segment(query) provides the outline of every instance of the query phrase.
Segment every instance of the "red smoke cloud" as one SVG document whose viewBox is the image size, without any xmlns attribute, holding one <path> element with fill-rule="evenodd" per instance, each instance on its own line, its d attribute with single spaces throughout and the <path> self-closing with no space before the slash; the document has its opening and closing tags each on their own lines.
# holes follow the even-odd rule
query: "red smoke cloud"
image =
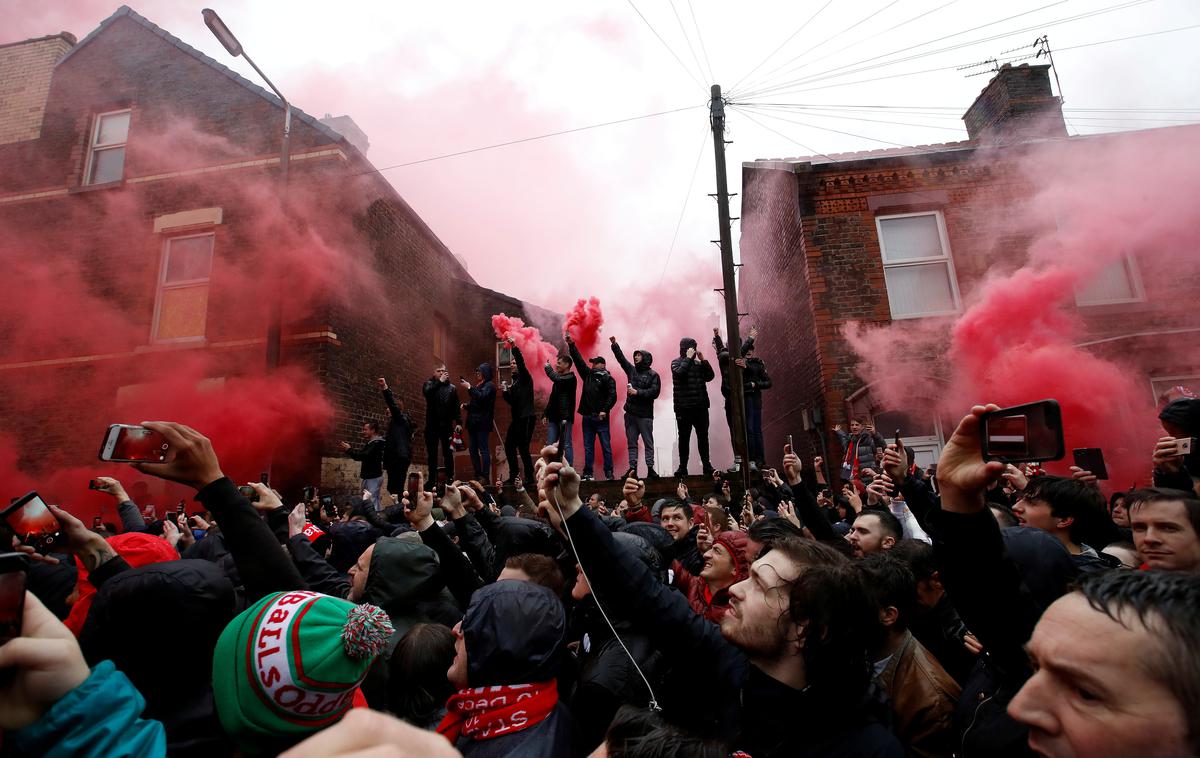
<svg viewBox="0 0 1200 758">
<path fill-rule="evenodd" d="M 1078 345 L 1089 333 L 1074 294 L 1098 272 L 1127 253 L 1135 253 L 1148 296 L 1164 325 L 1193 308 L 1191 302 L 1172 301 L 1166 292 L 1200 273 L 1200 262 L 1195 255 L 1194 200 L 1200 193 L 1200 138 L 1194 130 L 1164 130 L 1132 136 L 1048 144 L 1032 151 L 1020 168 L 1042 189 L 1019 209 L 1004 216 L 1013 226 L 1037 229 L 1026 260 L 1014 270 L 997 264 L 974 290 L 964 294 L 965 312 L 955 321 L 905 321 L 874 330 L 850 323 L 845 334 L 860 359 L 858 371 L 888 407 L 936 412 L 957 419 L 971 404 L 993 402 L 1007 406 L 1053 397 L 1062 405 L 1067 447 L 1102 447 L 1114 489 L 1149 481 L 1149 452 L 1154 439 L 1162 434 L 1142 370 L 1130 361 L 1103 356 Z M 932 408 L 911 396 L 911 391 L 929 379 L 938 355 L 947 354 L 951 383 Z M 1184 363 L 1200 358 L 1195 342 L 1182 336 L 1172 346 Z M 1057 473 L 1066 473 L 1070 452 L 1065 460 L 1049 467 Z"/>
</svg>

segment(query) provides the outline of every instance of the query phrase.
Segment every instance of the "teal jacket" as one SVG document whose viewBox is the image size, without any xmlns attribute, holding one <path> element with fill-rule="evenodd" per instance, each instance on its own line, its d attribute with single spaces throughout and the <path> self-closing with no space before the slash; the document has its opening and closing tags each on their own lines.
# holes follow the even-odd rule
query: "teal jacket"
<svg viewBox="0 0 1200 758">
<path fill-rule="evenodd" d="M 130 681 L 109 661 L 103 661 L 94 668 L 85 682 L 59 700 L 36 723 L 8 735 L 17 755 L 40 755 L 45 758 L 98 757 L 159 758 L 166 755 L 165 730 L 159 721 L 140 719 L 146 702 Z"/>
</svg>

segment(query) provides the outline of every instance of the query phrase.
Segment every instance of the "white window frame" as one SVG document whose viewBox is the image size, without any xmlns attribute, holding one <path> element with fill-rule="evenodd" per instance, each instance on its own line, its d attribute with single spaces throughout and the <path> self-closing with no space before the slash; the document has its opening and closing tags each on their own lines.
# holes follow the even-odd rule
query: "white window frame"
<svg viewBox="0 0 1200 758">
<path fill-rule="evenodd" d="M 1200 372 L 1191 374 L 1163 376 L 1153 376 L 1149 377 L 1149 382 L 1151 393 L 1152 402 L 1156 404 L 1159 402 L 1159 395 L 1163 394 L 1154 386 L 1158 383 L 1167 383 L 1171 386 L 1185 385 L 1190 381 L 1195 383 L 1200 387 Z"/>
<path fill-rule="evenodd" d="M 891 305 L 889 299 L 889 313 L 892 321 L 955 315 L 961 313 L 962 305 L 953 258 L 943 213 L 939 210 L 908 213 L 880 215 L 875 216 L 876 229 L 885 279 L 885 289 L 887 270 L 941 262 L 945 263 L 954 305 L 952 310 L 940 311 L 898 316 L 891 312 Z M 933 216 L 937 224 L 939 239 L 943 254 L 935 257 L 913 258 L 895 262 L 888 262 L 882 225 L 883 221 L 900 218 L 918 217 L 919 216 Z"/>
<path fill-rule="evenodd" d="M 1128 298 L 1116 298 L 1081 302 L 1079 286 L 1074 287 L 1075 303 L 1077 308 L 1083 308 L 1144 302 L 1146 298 L 1144 287 L 1137 262 L 1132 253 L 1127 252 L 1122 254 L 1120 260 L 1124 262 L 1125 270 L 1128 277 L 1133 296 Z"/>
<path fill-rule="evenodd" d="M 100 184 L 108 184 L 123 180 L 125 160 L 122 161 L 122 175 L 121 179 L 98 183 L 90 180 L 94 163 L 95 153 L 120 148 L 125 151 L 128 143 L 128 129 L 124 142 L 109 145 L 97 146 L 101 125 L 105 117 L 130 113 L 130 128 L 132 124 L 131 109 L 125 108 L 96 114 L 89 139 L 88 152 L 84 175 L 84 185 L 89 186 Z"/>
<path fill-rule="evenodd" d="M 151 336 L 151 343 L 159 344 L 202 343 L 207 339 L 207 328 L 203 335 L 160 339 L 158 334 L 164 291 L 172 289 L 179 289 L 204 285 L 209 286 L 211 295 L 211 275 L 212 265 L 215 261 L 215 230 L 195 233 L 168 236 L 164 239 L 160 256 L 160 271 L 158 276 Z M 201 237 L 212 238 L 209 276 L 202 278 L 166 283 L 170 247 L 173 242 Z"/>
<path fill-rule="evenodd" d="M 496 367 L 495 375 L 497 383 L 504 381 L 511 382 L 511 376 L 516 370 L 509 368 L 510 361 L 503 360 L 503 354 L 506 352 L 512 353 L 507 349 L 507 340 L 497 340 L 496 345 L 496 354 L 494 366 Z"/>
</svg>

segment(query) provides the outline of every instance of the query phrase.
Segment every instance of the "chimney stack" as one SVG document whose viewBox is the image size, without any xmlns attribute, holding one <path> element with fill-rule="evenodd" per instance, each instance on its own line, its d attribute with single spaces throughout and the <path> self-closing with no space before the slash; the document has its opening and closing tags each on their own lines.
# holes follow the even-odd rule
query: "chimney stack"
<svg viewBox="0 0 1200 758">
<path fill-rule="evenodd" d="M 58 34 L 0 45 L 0 144 L 7 144 L 39 138 L 52 77 L 56 64 L 76 43 L 76 38 L 67 31 Z"/>
<path fill-rule="evenodd" d="M 334 117 L 327 113 L 319 122 L 332 129 L 341 135 L 365 156 L 369 148 L 369 140 L 366 133 L 362 131 L 350 116 L 346 115 Z"/>
<path fill-rule="evenodd" d="M 985 143 L 1012 143 L 1031 139 L 1065 137 L 1067 133 L 1062 113 L 1061 99 L 1052 94 L 1048 65 L 1031 66 L 1024 64 L 1017 67 L 1005 63 L 982 91 L 963 117 L 970 139 Z"/>
</svg>

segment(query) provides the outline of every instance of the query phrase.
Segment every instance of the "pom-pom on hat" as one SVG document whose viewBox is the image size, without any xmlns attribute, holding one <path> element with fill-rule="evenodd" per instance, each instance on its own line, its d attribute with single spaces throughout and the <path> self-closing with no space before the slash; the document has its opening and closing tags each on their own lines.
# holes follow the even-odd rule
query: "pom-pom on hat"
<svg viewBox="0 0 1200 758">
<path fill-rule="evenodd" d="M 219 637 L 213 660 L 213 692 L 220 720 L 227 734 L 247 753 L 276 752 L 338 721 L 352 705 L 356 691 L 375 656 L 383 652 L 394 629 L 386 613 L 375 605 L 357 605 L 342 599 L 306 591 L 290 591 L 269 595 L 234 618 Z"/>
</svg>

